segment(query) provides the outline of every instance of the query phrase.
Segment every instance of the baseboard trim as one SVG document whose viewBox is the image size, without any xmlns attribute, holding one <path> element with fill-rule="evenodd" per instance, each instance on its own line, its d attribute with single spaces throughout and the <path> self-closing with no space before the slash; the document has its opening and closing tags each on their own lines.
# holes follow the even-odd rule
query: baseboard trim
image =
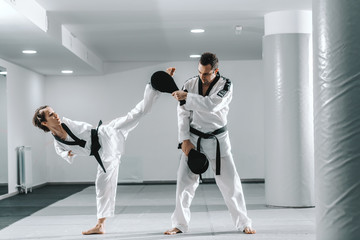
<svg viewBox="0 0 360 240">
<path fill-rule="evenodd" d="M 6 194 L 0 196 L 0 200 L 2 200 L 16 195 L 20 193 L 17 192 L 15 192 Z"/>
<path fill-rule="evenodd" d="M 177 181 L 173 180 L 162 180 L 158 181 L 142 181 L 126 182 L 128 181 L 122 182 L 118 182 L 117 185 L 175 185 Z M 34 189 L 50 185 L 76 185 L 74 184 L 82 185 L 86 185 L 93 186 L 96 184 L 93 182 L 86 181 L 84 182 L 48 182 L 36 185 L 35 184 L 32 188 Z M 249 179 L 241 179 L 242 184 L 248 184 L 248 183 L 252 184 L 263 183 L 265 182 L 265 180 L 261 178 L 253 178 Z M 203 184 L 211 184 L 215 183 L 215 179 L 213 178 L 207 178 L 203 179 Z"/>
<path fill-rule="evenodd" d="M 261 183 L 265 183 L 265 179 L 261 178 L 253 178 L 249 179 L 241 179 L 241 182 L 244 183 L 252 183 L 256 184 Z"/>
<path fill-rule="evenodd" d="M 94 182 L 90 182 L 86 181 L 87 182 L 48 182 L 44 184 L 47 185 L 76 185 L 74 184 L 81 185 L 95 185 L 95 183 Z"/>
<path fill-rule="evenodd" d="M 241 179 L 241 183 L 244 184 L 260 184 L 265 182 L 265 180 L 263 179 L 257 178 L 253 178 L 255 179 Z M 205 178 L 202 183 L 205 184 L 212 184 L 216 183 L 214 178 Z"/>
<path fill-rule="evenodd" d="M 118 182 L 118 185 L 175 185 L 177 181 L 173 180 L 167 180 L 165 181 L 151 181 L 133 182 Z M 244 184 L 260 184 L 265 182 L 265 180 L 260 178 L 256 178 L 252 179 L 241 179 L 241 182 Z M 205 184 L 214 184 L 216 183 L 214 178 L 205 178 L 202 183 Z"/>
<path fill-rule="evenodd" d="M 175 185 L 176 183 L 176 181 L 174 180 L 170 180 L 168 181 L 150 181 L 134 182 L 118 182 L 118 185 Z"/>
</svg>

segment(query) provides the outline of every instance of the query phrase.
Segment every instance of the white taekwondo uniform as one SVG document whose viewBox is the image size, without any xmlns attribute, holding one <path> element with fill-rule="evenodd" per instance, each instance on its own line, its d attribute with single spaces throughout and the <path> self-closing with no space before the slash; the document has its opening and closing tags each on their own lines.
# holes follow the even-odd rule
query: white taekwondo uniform
<svg viewBox="0 0 360 240">
<path fill-rule="evenodd" d="M 188 91 L 186 103 L 178 106 L 178 134 L 180 144 L 188 138 L 197 147 L 198 136 L 190 132 L 190 127 L 194 128 L 204 133 L 209 133 L 226 126 L 229 107 L 232 97 L 233 87 L 230 81 L 218 74 L 215 79 L 211 84 L 206 95 L 202 97 L 202 83 L 198 76 L 191 78 L 185 82 L 183 89 Z M 242 231 L 246 226 L 251 227 L 251 221 L 247 216 L 245 201 L 240 180 L 233 159 L 231 151 L 231 147 L 228 130 L 215 136 L 219 139 L 221 158 L 221 171 L 220 175 L 215 175 L 216 182 L 220 190 L 237 229 Z M 172 227 L 177 228 L 183 232 L 187 232 L 191 214 L 190 211 L 190 206 L 196 190 L 199 184 L 199 175 L 192 173 L 187 164 L 187 156 L 181 151 L 181 159 L 177 174 L 176 206 L 172 216 Z M 203 139 L 201 141 L 201 146 L 200 151 L 206 155 L 214 172 L 215 172 L 216 152 L 216 139 Z"/>
<path fill-rule="evenodd" d="M 98 164 L 98 167 L 96 180 L 97 218 L 111 217 L 114 215 L 116 194 L 118 175 L 118 170 L 121 156 L 124 152 L 125 141 L 128 135 L 128 133 L 136 127 L 143 116 L 151 110 L 152 105 L 156 100 L 160 93 L 152 88 L 150 84 L 147 84 L 144 94 L 144 99 L 137 104 L 126 116 L 120 117 L 113 120 L 107 124 L 101 125 L 98 130 L 99 142 L 101 146 L 99 154 L 106 170 L 106 174 Z M 71 131 L 76 137 L 86 141 L 85 147 L 64 144 L 64 143 L 54 140 L 55 149 L 58 155 L 60 156 L 70 163 L 72 163 L 74 158 L 78 155 L 81 156 L 89 156 L 91 151 L 91 129 L 95 129 L 89 123 L 74 121 L 63 117 L 62 121 Z M 70 157 L 67 152 L 71 150 L 74 155 Z M 66 141 L 74 140 L 68 135 Z"/>
</svg>

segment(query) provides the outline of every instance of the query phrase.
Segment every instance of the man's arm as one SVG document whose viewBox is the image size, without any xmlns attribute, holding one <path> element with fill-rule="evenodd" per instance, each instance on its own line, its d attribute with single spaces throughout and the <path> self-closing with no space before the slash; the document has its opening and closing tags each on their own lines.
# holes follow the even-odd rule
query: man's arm
<svg viewBox="0 0 360 240">
<path fill-rule="evenodd" d="M 190 141 L 190 119 L 191 111 L 186 110 L 182 104 L 182 106 L 178 105 L 177 111 L 178 115 L 178 130 L 179 142 L 182 143 L 181 148 L 187 157 L 191 149 L 195 148 L 195 147 Z"/>
<path fill-rule="evenodd" d="M 188 131 L 190 124 L 189 122 L 190 112 L 185 110 L 186 109 L 178 109 L 178 120 L 179 128 L 178 126 L 179 132 L 179 141 L 182 143 L 181 146 L 182 151 L 188 156 L 189 151 L 194 148 L 194 146 L 190 141 L 189 139 L 190 135 Z M 171 76 L 173 76 L 175 72 L 176 68 L 174 67 L 170 67 L 165 71 Z M 175 92 L 171 95 L 175 97 L 174 94 Z M 177 99 L 180 100 L 184 100 L 182 99 Z M 180 91 L 182 92 L 184 92 L 185 91 Z M 180 92 L 179 91 L 175 91 L 178 92 Z"/>
<path fill-rule="evenodd" d="M 215 112 L 227 106 L 231 102 L 232 98 L 232 92 L 233 88 L 231 83 L 226 89 L 225 83 L 216 89 L 213 94 L 205 97 L 201 95 L 193 93 L 188 93 L 181 90 L 173 92 L 172 95 L 178 100 L 186 100 L 186 104 L 184 105 L 185 109 L 189 110 L 207 112 Z"/>
</svg>

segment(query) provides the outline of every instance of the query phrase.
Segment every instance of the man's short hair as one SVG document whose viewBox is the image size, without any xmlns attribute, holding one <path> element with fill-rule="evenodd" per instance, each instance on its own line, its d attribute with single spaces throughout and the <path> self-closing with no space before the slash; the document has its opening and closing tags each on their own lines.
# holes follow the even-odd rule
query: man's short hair
<svg viewBox="0 0 360 240">
<path fill-rule="evenodd" d="M 208 52 L 206 52 L 202 54 L 199 62 L 200 62 L 201 65 L 205 66 L 209 64 L 211 65 L 212 70 L 214 70 L 218 68 L 218 59 L 216 55 L 212 53 Z"/>
<path fill-rule="evenodd" d="M 49 128 L 41 124 L 41 123 L 46 121 L 45 114 L 42 110 L 48 107 L 48 105 L 46 105 L 39 107 L 35 112 L 32 121 L 33 125 L 41 129 L 45 132 L 49 132 L 50 131 Z"/>
</svg>

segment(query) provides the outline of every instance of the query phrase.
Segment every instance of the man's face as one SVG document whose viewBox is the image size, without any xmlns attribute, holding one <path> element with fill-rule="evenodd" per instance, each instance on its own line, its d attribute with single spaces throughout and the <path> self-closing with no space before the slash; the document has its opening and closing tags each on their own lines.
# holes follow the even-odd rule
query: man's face
<svg viewBox="0 0 360 240">
<path fill-rule="evenodd" d="M 204 66 L 200 62 L 198 66 L 199 75 L 201 80 L 204 85 L 209 85 L 215 78 L 218 71 L 218 69 L 212 69 L 210 64 Z"/>
<path fill-rule="evenodd" d="M 43 125 L 49 128 L 57 126 L 61 124 L 61 122 L 58 115 L 57 115 L 51 107 L 47 107 L 40 111 L 44 114 L 46 121 L 42 122 Z"/>
</svg>

